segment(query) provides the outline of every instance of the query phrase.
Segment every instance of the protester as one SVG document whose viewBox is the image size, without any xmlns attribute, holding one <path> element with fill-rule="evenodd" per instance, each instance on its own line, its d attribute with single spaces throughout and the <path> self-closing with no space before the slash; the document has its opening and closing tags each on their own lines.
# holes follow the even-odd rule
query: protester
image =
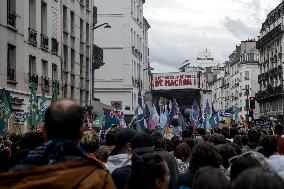
<svg viewBox="0 0 284 189">
<path fill-rule="evenodd" d="M 283 156 L 279 154 L 278 147 L 278 141 L 276 136 L 266 136 L 263 140 L 263 146 L 265 154 L 267 158 L 267 161 L 271 169 L 274 173 L 276 173 L 280 172 L 284 170 L 284 158 Z"/>
<path fill-rule="evenodd" d="M 277 137 L 278 138 L 282 138 L 283 132 L 283 126 L 279 124 L 277 124 L 276 126 L 275 124 L 274 131 L 274 132 Z"/>
<path fill-rule="evenodd" d="M 86 151 L 91 158 L 96 158 L 95 153 L 99 148 L 100 146 L 100 138 L 96 131 L 94 130 L 87 130 L 89 131 L 84 131 L 81 138 L 80 143 L 81 147 Z"/>
<path fill-rule="evenodd" d="M 189 171 L 186 173 L 179 176 L 177 182 L 177 186 L 180 187 L 185 187 L 192 188 L 193 180 L 194 177 L 196 172 L 202 167 L 211 166 L 216 168 L 220 168 L 222 160 L 221 156 L 220 155 L 217 151 L 213 144 L 208 142 L 202 142 L 197 144 L 196 144 L 194 148 L 192 150 L 192 155 L 190 163 Z"/>
<path fill-rule="evenodd" d="M 176 161 L 174 156 L 165 150 L 165 144 L 163 135 L 159 132 L 156 132 L 152 133 L 152 134 L 154 145 L 154 152 L 152 153 L 160 155 L 167 163 L 169 167 L 171 178 L 172 183 L 175 183 L 178 175 L 179 173 Z"/>
<path fill-rule="evenodd" d="M 169 188 L 170 178 L 170 174 L 168 166 L 161 156 L 154 154 L 150 153 L 152 154 L 137 155 L 133 155 L 132 158 L 132 164 L 131 171 L 126 189 L 167 189 Z"/>
<path fill-rule="evenodd" d="M 51 103 L 46 112 L 45 117 L 44 131 L 46 134 L 47 142 L 31 151 L 29 153 L 22 163 L 15 168 L 13 172 L 5 173 L 0 175 L 0 184 L 1 188 L 79 188 L 83 189 L 88 188 L 98 188 L 113 189 L 115 186 L 110 175 L 99 161 L 89 158 L 84 150 L 78 145 L 84 127 L 83 122 L 83 109 L 72 101 L 64 99 Z"/>
<path fill-rule="evenodd" d="M 261 169 L 250 169 L 248 170 L 247 170 L 242 173 L 234 180 L 233 181 L 231 185 L 231 189 L 255 189 L 253 188 L 260 189 L 283 189 L 284 187 L 284 185 L 283 180 L 279 179 L 281 178 L 277 176 L 276 175 L 266 171 L 264 171 Z"/>
<path fill-rule="evenodd" d="M 229 189 L 230 184 L 229 180 L 220 169 L 211 167 L 203 167 L 205 168 L 200 168 L 195 175 L 195 177 L 193 183 L 193 189 Z"/>
<path fill-rule="evenodd" d="M 229 177 L 230 176 L 230 172 L 229 168 L 230 164 L 229 163 L 229 159 L 237 155 L 236 151 L 235 150 L 231 145 L 227 144 L 220 144 L 216 146 L 217 151 L 218 151 L 222 158 L 222 168 L 224 172 L 225 175 Z"/>
<path fill-rule="evenodd" d="M 186 142 L 182 142 L 184 143 L 180 143 L 176 148 L 174 152 L 174 156 L 176 157 L 177 167 L 178 165 L 179 174 L 181 174 L 186 173 L 189 169 L 189 163 L 190 153 L 190 149 Z"/>
<path fill-rule="evenodd" d="M 132 138 L 136 135 L 136 132 L 131 129 L 125 128 L 120 130 L 117 134 L 115 142 L 115 147 L 112 152 L 107 161 L 106 166 L 112 175 L 114 181 L 117 188 L 119 189 L 123 189 L 126 185 L 128 176 L 131 168 L 131 155 L 132 157 L 131 142 Z"/>
</svg>

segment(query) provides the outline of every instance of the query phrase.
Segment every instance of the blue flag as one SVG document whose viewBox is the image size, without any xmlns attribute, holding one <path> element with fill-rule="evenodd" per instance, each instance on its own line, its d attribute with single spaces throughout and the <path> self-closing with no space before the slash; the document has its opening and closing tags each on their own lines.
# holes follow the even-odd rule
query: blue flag
<svg viewBox="0 0 284 189">
<path fill-rule="evenodd" d="M 192 107 L 191 118 L 192 122 L 193 120 L 196 124 L 197 123 L 199 119 L 197 118 L 199 118 L 200 110 L 198 105 L 195 99 Z"/>
<path fill-rule="evenodd" d="M 218 126 L 219 120 L 219 112 L 216 113 L 209 119 L 209 123 L 212 129 L 216 128 Z"/>
</svg>

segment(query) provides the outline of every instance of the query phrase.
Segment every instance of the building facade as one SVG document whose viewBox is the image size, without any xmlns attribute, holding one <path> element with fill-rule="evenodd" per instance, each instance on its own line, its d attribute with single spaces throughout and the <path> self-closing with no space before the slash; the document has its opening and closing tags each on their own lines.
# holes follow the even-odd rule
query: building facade
<svg viewBox="0 0 284 189">
<path fill-rule="evenodd" d="M 103 49 L 103 57 L 106 64 L 100 69 L 95 71 L 95 84 L 94 89 L 95 93 L 95 97 L 103 103 L 108 105 L 119 104 L 118 110 L 127 115 L 132 115 L 137 107 L 139 87 L 143 93 L 151 88 L 149 86 L 151 78 L 148 75 L 150 70 L 149 63 L 148 32 L 150 26 L 147 21 L 143 16 L 143 6 L 145 2 L 144 0 L 133 0 L 129 1 L 115 0 L 105 0 L 103 1 L 95 1 L 95 5 L 99 7 L 98 12 L 98 24 L 103 23 L 107 23 L 112 27 L 108 29 L 99 28 L 94 31 L 95 35 L 95 44 Z"/>
<path fill-rule="evenodd" d="M 256 48 L 256 40 L 248 40 L 246 41 L 242 41 L 240 45 L 237 45 L 235 50 L 229 57 L 229 61 L 226 61 L 224 66 L 223 71 L 216 75 L 213 81 L 210 85 L 212 89 L 212 100 L 213 106 L 215 111 L 224 111 L 234 107 L 238 108 L 239 112 L 238 115 L 238 119 L 241 116 L 245 118 L 249 110 L 247 106 L 248 99 L 255 96 L 259 89 L 257 81 L 259 70 L 258 66 L 259 62 L 259 52 Z M 260 114 L 259 104 L 256 102 L 254 112 L 254 118 L 259 118 Z"/>
<path fill-rule="evenodd" d="M 282 58 L 284 40 L 283 35 L 283 27 L 284 3 L 282 2 L 272 11 L 268 15 L 265 21 L 262 25 L 260 33 L 260 37 L 257 43 L 257 48 L 260 52 L 260 73 L 258 77 L 258 82 L 260 86 L 259 91 L 256 96 L 257 100 L 260 104 L 260 116 L 272 118 L 279 121 L 283 119 L 284 100 L 283 87 L 283 56 Z"/>
<path fill-rule="evenodd" d="M 77 0 L 73 1 L 65 0 L 29 0 L 25 1 L 9 0 L 0 1 L 0 67 L 0 88 L 5 88 L 10 94 L 14 113 L 19 112 L 26 112 L 29 104 L 29 100 L 31 92 L 30 84 L 33 82 L 36 86 L 36 93 L 40 102 L 43 90 L 44 90 L 48 105 L 51 101 L 53 88 L 56 91 L 58 98 L 64 97 L 74 99 L 83 106 L 90 104 L 91 86 L 91 64 L 92 62 L 91 49 L 93 41 L 93 34 L 92 30 L 93 24 L 93 2 L 90 0 Z"/>
</svg>

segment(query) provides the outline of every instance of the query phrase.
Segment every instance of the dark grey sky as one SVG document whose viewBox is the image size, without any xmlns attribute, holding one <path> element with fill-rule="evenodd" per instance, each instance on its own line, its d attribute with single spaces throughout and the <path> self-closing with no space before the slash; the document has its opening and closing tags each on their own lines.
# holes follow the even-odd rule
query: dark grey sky
<svg viewBox="0 0 284 189">
<path fill-rule="evenodd" d="M 241 41 L 250 38 L 256 38 L 259 34 L 261 24 L 265 19 L 268 13 L 282 1 L 280 0 L 194 0 L 146 0 L 144 8 L 144 15 L 150 23 L 152 28 L 149 31 L 149 35 L 150 53 L 152 66 L 156 69 L 156 72 L 162 72 L 175 71 L 181 65 L 184 60 L 188 59 L 194 61 L 198 53 L 208 48 L 211 52 L 217 63 L 223 63 L 234 49 L 237 44 Z"/>
</svg>

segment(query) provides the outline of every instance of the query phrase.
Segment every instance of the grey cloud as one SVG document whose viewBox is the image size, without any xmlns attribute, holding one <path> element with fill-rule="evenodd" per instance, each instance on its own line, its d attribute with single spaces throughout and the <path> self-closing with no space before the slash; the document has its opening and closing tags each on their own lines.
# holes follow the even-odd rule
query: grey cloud
<svg viewBox="0 0 284 189">
<path fill-rule="evenodd" d="M 225 28 L 226 28 L 236 37 L 241 40 L 243 40 L 246 38 L 253 38 L 257 36 L 258 34 L 258 29 L 254 27 L 251 27 L 246 24 L 240 19 L 233 19 L 229 17 L 225 17 L 224 24 Z"/>
</svg>

